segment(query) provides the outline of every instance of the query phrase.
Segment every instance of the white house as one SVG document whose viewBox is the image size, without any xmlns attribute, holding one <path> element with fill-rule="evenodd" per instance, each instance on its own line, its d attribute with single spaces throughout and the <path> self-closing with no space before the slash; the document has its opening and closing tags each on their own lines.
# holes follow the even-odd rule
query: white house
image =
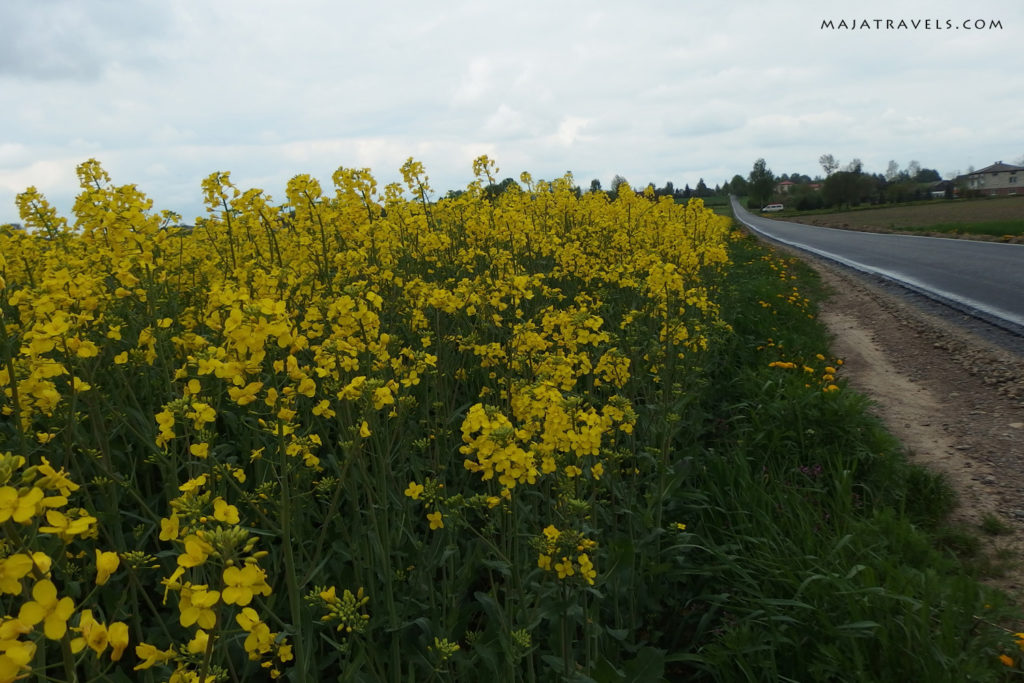
<svg viewBox="0 0 1024 683">
<path fill-rule="evenodd" d="M 977 193 L 988 196 L 1001 195 L 1012 195 L 1024 193 L 1024 167 L 1007 164 L 999 161 L 992 165 L 958 177 L 957 181 L 969 192 Z"/>
</svg>

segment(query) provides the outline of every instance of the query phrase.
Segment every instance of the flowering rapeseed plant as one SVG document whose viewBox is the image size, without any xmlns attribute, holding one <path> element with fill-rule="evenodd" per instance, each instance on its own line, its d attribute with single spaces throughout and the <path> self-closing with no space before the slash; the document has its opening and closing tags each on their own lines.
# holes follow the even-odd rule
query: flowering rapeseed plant
<svg viewBox="0 0 1024 683">
<path fill-rule="evenodd" d="M 172 680 L 214 680 L 227 671 L 314 678 L 317 657 L 344 663 L 402 661 L 409 623 L 431 624 L 422 652 L 448 666 L 473 653 L 469 636 L 450 632 L 451 625 L 500 621 L 515 662 L 538 648 L 525 624 L 557 585 L 578 600 L 601 581 L 603 523 L 615 500 L 642 500 L 625 473 L 640 472 L 638 424 L 720 332 L 713 280 L 727 262 L 728 224 L 694 201 L 684 205 L 619 188 L 618 199 L 576 191 L 571 175 L 545 182 L 528 175 L 498 197 L 490 189 L 498 171 L 492 159 L 480 157 L 465 193 L 435 200 L 422 164 L 410 159 L 401 169 L 404 184 L 379 187 L 368 169 L 337 169 L 333 193 L 305 174 L 290 180 L 279 205 L 260 189 L 236 189 L 228 173 L 213 173 L 201 183 L 207 214 L 188 227 L 171 212 L 159 212 L 134 185 L 116 186 L 95 159 L 81 164 L 73 223 L 59 216 L 34 187 L 18 196 L 25 231 L 0 231 L 0 522 L 13 532 L 0 553 L 0 598 L 8 615 L 0 620 L 0 682 L 28 673 L 39 661 L 73 667 L 71 656 L 89 649 L 124 667 Z M 318 619 L 334 625 L 343 642 L 329 648 L 315 629 Z M 93 592 L 73 598 L 61 591 L 92 575 Z M 450 605 L 475 605 L 472 615 L 452 616 Z M 366 586 L 339 595 L 333 585 Z M 509 614 L 483 605 L 519 605 Z M 329 585 L 304 596 L 304 585 Z"/>
</svg>

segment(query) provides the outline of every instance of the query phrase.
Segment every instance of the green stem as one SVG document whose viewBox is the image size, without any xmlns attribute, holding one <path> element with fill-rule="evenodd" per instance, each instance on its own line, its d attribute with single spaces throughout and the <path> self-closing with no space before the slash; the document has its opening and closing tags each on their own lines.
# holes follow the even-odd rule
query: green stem
<svg viewBox="0 0 1024 683">
<path fill-rule="evenodd" d="M 74 663 L 74 659 L 71 651 L 69 634 L 66 632 L 61 641 L 61 646 L 62 660 L 65 679 L 66 683 L 77 683 L 78 679 Z"/>
<path fill-rule="evenodd" d="M 303 635 L 303 625 L 301 615 L 301 596 L 298 585 L 291 528 L 292 516 L 289 480 L 289 466 L 284 441 L 283 422 L 278 419 L 278 453 L 280 465 L 281 503 L 281 533 L 283 548 L 288 598 L 294 634 L 295 659 L 298 670 L 296 674 L 299 680 L 309 680 L 309 662 L 305 652 L 306 646 Z"/>
</svg>

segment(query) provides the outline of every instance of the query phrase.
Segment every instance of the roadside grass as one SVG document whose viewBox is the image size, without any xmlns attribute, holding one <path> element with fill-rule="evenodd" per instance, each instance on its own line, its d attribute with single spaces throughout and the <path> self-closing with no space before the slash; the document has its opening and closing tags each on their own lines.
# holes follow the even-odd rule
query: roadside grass
<svg viewBox="0 0 1024 683">
<path fill-rule="evenodd" d="M 1017 647 L 1004 627 L 1020 617 L 1005 595 L 980 584 L 976 577 L 999 568 L 982 566 L 978 533 L 954 528 L 945 523 L 956 497 L 942 476 L 907 462 L 900 444 L 867 412 L 867 399 L 849 389 L 842 380 L 840 360 L 828 356 L 828 333 L 815 317 L 824 293 L 815 273 L 798 261 L 777 256 L 747 237 L 733 245 L 733 267 L 722 297 L 722 315 L 734 328 L 729 343 L 716 346 L 718 358 L 707 364 L 715 400 L 705 408 L 711 420 L 703 454 L 690 465 L 689 509 L 684 513 L 700 543 L 688 549 L 689 597 L 678 605 L 681 614 L 701 613 L 692 626 L 694 643 L 676 680 L 803 680 L 886 681 L 927 680 L 1004 680 L 1012 671 L 997 659 L 1001 653 L 1016 659 Z"/>
<path fill-rule="evenodd" d="M 1007 535 L 1013 532 L 1012 528 L 1005 522 L 991 513 L 986 513 L 983 517 L 980 526 L 981 530 L 986 534 L 992 536 Z"/>
</svg>

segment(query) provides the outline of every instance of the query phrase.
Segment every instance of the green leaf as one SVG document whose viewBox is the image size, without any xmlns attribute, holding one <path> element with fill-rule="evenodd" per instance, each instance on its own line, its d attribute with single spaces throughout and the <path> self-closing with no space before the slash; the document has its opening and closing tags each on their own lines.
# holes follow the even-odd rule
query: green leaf
<svg viewBox="0 0 1024 683">
<path fill-rule="evenodd" d="M 665 651 L 651 647 L 645 647 L 638 651 L 637 656 L 625 665 L 626 679 L 632 683 L 660 683 L 664 681 Z"/>
</svg>

